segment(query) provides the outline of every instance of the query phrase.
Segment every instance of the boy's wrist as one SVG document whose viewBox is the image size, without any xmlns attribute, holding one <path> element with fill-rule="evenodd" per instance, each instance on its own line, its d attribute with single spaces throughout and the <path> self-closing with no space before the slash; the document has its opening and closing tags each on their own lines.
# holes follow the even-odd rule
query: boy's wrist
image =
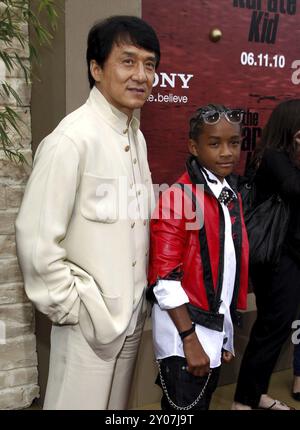
<svg viewBox="0 0 300 430">
<path fill-rule="evenodd" d="M 183 340 L 188 336 L 195 332 L 195 323 L 192 323 L 192 327 L 189 329 L 184 331 L 178 332 L 181 339 L 182 340 Z"/>
</svg>

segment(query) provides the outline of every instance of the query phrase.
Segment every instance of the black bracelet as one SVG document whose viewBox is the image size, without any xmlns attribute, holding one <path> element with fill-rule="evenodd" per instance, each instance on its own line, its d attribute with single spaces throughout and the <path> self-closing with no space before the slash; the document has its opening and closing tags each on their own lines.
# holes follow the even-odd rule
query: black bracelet
<svg viewBox="0 0 300 430">
<path fill-rule="evenodd" d="M 189 329 L 185 331 L 179 332 L 179 336 L 181 337 L 181 341 L 182 340 L 186 337 L 194 332 L 195 332 L 195 323 L 192 323 L 192 327 Z"/>
</svg>

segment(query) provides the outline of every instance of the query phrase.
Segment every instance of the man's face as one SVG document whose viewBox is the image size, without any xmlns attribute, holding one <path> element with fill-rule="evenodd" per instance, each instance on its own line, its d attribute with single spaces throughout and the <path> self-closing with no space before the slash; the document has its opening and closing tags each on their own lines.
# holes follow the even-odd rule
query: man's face
<svg viewBox="0 0 300 430">
<path fill-rule="evenodd" d="M 221 181 L 233 171 L 233 169 L 239 160 L 241 147 L 240 136 L 240 125 L 229 123 L 225 118 L 221 118 L 217 124 L 211 125 L 205 124 L 202 132 L 199 136 L 196 142 L 192 139 L 189 144 L 190 152 L 197 157 L 201 165 L 209 170 L 217 176 Z"/>
<path fill-rule="evenodd" d="M 156 59 L 154 53 L 124 42 L 120 44 L 114 44 L 111 52 L 103 67 L 98 66 L 96 62 L 92 62 L 91 67 L 92 74 L 96 82 L 96 86 L 107 100 L 110 103 L 129 117 L 131 117 L 134 109 L 141 108 L 144 104 L 151 92 L 155 74 Z"/>
</svg>

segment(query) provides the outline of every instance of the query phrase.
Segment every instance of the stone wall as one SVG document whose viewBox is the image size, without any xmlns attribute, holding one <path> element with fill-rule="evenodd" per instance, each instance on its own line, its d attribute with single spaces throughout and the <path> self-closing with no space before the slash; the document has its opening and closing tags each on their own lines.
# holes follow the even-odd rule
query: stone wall
<svg viewBox="0 0 300 430">
<path fill-rule="evenodd" d="M 10 74 L 5 70 L 4 63 L 0 63 L 0 81 L 6 80 L 18 93 L 22 101 L 22 107 L 16 107 L 16 102 L 11 98 L 0 96 L 0 110 L 5 106 L 12 106 L 16 108 L 24 123 L 21 124 L 21 136 L 11 130 L 10 135 L 14 144 L 20 148 L 27 161 L 27 164 L 17 164 L 8 160 L 4 153 L 0 151 L 0 409 L 20 409 L 30 406 L 32 402 L 39 394 L 39 389 L 37 383 L 37 366 L 36 343 L 34 332 L 34 311 L 25 294 L 16 255 L 14 224 L 22 198 L 26 182 L 30 173 L 32 156 L 31 148 L 30 87 L 26 82 L 21 70 L 17 68 Z M 22 58 L 27 59 L 29 55 L 28 44 L 24 49 L 16 43 L 11 49 L 0 45 L 0 49 L 17 51 Z M 28 29 L 25 25 L 24 34 L 28 36 Z"/>
</svg>

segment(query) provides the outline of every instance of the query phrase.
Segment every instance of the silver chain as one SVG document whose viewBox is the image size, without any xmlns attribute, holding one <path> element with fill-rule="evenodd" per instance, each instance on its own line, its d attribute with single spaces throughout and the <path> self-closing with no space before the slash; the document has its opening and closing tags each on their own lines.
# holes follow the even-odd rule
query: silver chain
<svg viewBox="0 0 300 430">
<path fill-rule="evenodd" d="M 208 383 L 212 373 L 212 369 L 210 369 L 207 379 L 200 393 L 196 399 L 190 404 L 187 406 L 182 407 L 175 404 L 171 399 L 167 390 L 167 388 L 161 372 L 160 362 L 157 359 L 157 364 L 159 372 L 160 380 L 163 391 L 166 396 L 169 403 L 174 409 L 179 410 L 189 410 L 195 406 L 200 400 L 203 396 Z"/>
</svg>

